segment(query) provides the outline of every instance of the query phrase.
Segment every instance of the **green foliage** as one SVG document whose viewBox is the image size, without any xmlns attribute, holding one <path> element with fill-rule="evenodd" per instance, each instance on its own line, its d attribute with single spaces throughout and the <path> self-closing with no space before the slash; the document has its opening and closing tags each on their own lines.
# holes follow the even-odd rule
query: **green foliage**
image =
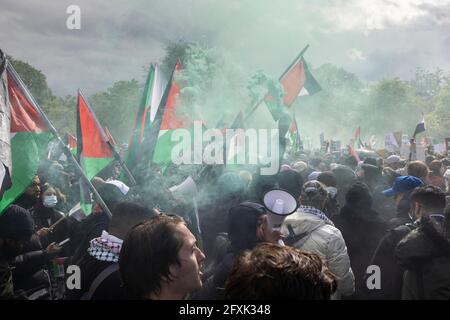
<svg viewBox="0 0 450 320">
<path fill-rule="evenodd" d="M 77 102 L 75 96 L 69 95 L 63 98 L 53 96 L 46 100 L 42 106 L 46 114 L 55 127 L 57 128 L 61 137 L 64 137 L 65 133 L 69 133 L 74 135 L 76 131 L 76 112 Z"/>
<path fill-rule="evenodd" d="M 94 110 L 99 121 L 103 126 L 108 128 L 117 142 L 128 142 L 132 127 L 133 129 L 136 114 L 143 88 L 138 82 L 139 81 L 133 79 L 130 81 L 119 81 L 113 84 L 114 85 L 105 92 L 96 93 L 90 97 L 89 102 L 91 106 Z"/>
<path fill-rule="evenodd" d="M 415 95 L 413 89 L 405 82 L 397 78 L 392 79 L 384 79 L 380 81 L 372 87 L 369 96 L 367 114 L 368 123 L 364 126 L 369 134 L 384 134 L 387 129 L 391 131 L 404 131 L 410 135 L 413 133 L 415 126 L 418 122 L 420 114 L 424 111 L 424 105 L 421 99 Z"/>
<path fill-rule="evenodd" d="M 410 84 L 415 91 L 416 95 L 417 95 L 422 99 L 425 104 L 426 111 L 430 112 L 434 111 L 435 107 L 435 99 L 439 93 L 441 89 L 445 86 L 446 80 L 443 70 L 437 69 L 433 72 L 421 69 L 416 70 L 415 78 L 411 80 Z"/>
<path fill-rule="evenodd" d="M 41 71 L 36 69 L 27 63 L 19 60 L 17 60 L 10 56 L 7 56 L 7 58 L 19 75 L 33 96 L 37 101 L 40 105 L 48 100 L 53 98 L 52 93 L 46 82 L 46 77 Z"/>
<path fill-rule="evenodd" d="M 430 135 L 437 139 L 441 140 L 445 138 L 450 137 L 450 83 L 447 82 L 446 86 L 441 89 L 438 94 L 435 100 L 436 107 L 434 111 L 430 113 L 426 119 L 426 127 Z"/>
<path fill-rule="evenodd" d="M 295 108 L 300 129 L 301 135 L 306 135 L 313 138 L 314 143 L 318 144 L 318 138 L 321 132 L 324 132 L 326 137 L 333 137 L 336 139 L 348 140 L 354 130 L 364 119 L 367 105 L 368 89 L 355 75 L 335 66 L 329 64 L 325 64 L 318 68 L 311 71 L 322 88 L 322 91 L 312 96 L 306 96 L 298 97 L 292 107 Z"/>
<path fill-rule="evenodd" d="M 410 81 L 404 81 L 398 78 L 386 78 L 370 84 L 363 82 L 354 74 L 330 64 L 326 64 L 314 69 L 310 68 L 323 90 L 312 96 L 298 97 L 291 108 L 296 112 L 301 135 L 311 137 L 315 142 L 323 131 L 326 138 L 340 139 L 345 144 L 352 138 L 356 127 L 361 126 L 363 141 L 368 141 L 371 135 L 378 135 L 378 141 L 382 140 L 387 132 L 401 131 L 411 135 L 422 111 L 425 115 L 427 135 L 436 139 L 450 137 L 450 74 L 446 75 L 439 69 L 432 71 L 418 69 L 414 78 Z M 180 41 L 169 43 L 166 47 L 166 54 L 160 66 L 167 76 L 171 73 L 178 58 L 182 61 L 183 67 L 176 80 L 181 86 L 180 99 L 183 103 L 181 110 L 196 118 L 203 118 L 211 128 L 221 119 L 226 123 L 231 123 L 238 112 L 246 109 L 269 90 L 277 99 L 282 97 L 277 94 L 279 87 L 261 71 L 255 73 L 250 77 L 241 67 L 222 52 L 204 45 Z M 92 95 L 89 100 L 103 126 L 107 126 L 115 138 L 122 143 L 128 141 L 143 88 L 142 84 L 135 80 L 117 82 L 104 92 L 99 92 Z M 9 57 L 15 68 L 61 134 L 75 131 L 76 98 L 71 95 L 64 98 L 53 96 L 47 85 L 45 75 L 26 63 Z M 255 112 L 252 122 L 260 123 L 270 120 L 270 112 Z"/>
<path fill-rule="evenodd" d="M 180 95 L 180 100 L 182 103 L 179 109 L 180 115 L 188 114 L 190 118 L 205 120 L 207 127 L 214 127 L 222 118 L 226 123 L 231 124 L 238 112 L 247 106 L 247 91 L 245 87 L 246 79 L 241 70 L 221 52 L 215 49 L 199 44 L 189 44 L 184 53 L 183 67 L 179 75 L 175 80 L 179 83 L 181 88 Z M 168 52 L 168 56 L 173 56 L 176 54 Z"/>
<path fill-rule="evenodd" d="M 175 65 L 178 59 L 184 64 L 186 53 L 191 43 L 187 42 L 183 40 L 179 40 L 178 42 L 170 42 L 166 45 L 165 50 L 165 56 L 161 62 L 161 69 L 168 78 L 171 72 L 172 72 Z"/>
</svg>

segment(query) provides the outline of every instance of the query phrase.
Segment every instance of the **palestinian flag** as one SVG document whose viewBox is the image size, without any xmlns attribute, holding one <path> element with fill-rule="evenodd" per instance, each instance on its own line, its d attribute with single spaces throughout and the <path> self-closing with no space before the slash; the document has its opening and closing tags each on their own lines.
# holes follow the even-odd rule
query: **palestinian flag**
<svg viewBox="0 0 450 320">
<path fill-rule="evenodd" d="M 302 151 L 303 149 L 303 145 L 301 140 L 297 122 L 296 118 L 294 113 L 292 121 L 286 136 L 289 141 L 291 145 L 291 151 L 293 152 Z"/>
<path fill-rule="evenodd" d="M 19 76 L 9 63 L 7 66 L 7 83 L 9 100 L 8 103 L 11 117 L 10 129 L 12 162 L 11 175 L 12 187 L 4 193 L 3 198 L 0 203 L 0 212 L 2 212 L 22 194 L 31 183 L 33 178 L 37 173 L 40 161 L 45 154 L 47 146 L 52 136 L 43 118 L 36 107 L 30 93 L 23 83 Z"/>
<path fill-rule="evenodd" d="M 88 104 L 82 94 L 78 92 L 77 125 L 77 156 L 84 171 L 88 179 L 92 179 L 94 177 L 102 170 L 113 161 L 113 154 L 111 149 L 107 142 L 106 134 L 97 119 L 93 111 Z"/>
<path fill-rule="evenodd" d="M 181 71 L 182 66 L 180 61 L 178 61 L 172 74 L 169 80 L 154 119 L 152 123 L 151 128 L 146 136 L 144 141 L 145 147 L 143 149 L 149 159 L 158 164 L 164 169 L 168 166 L 171 161 L 171 154 L 173 146 L 179 142 L 172 142 L 172 135 L 175 129 L 187 128 L 191 125 L 189 119 L 183 118 L 178 113 L 179 105 L 178 97 L 180 92 L 180 88 L 176 81 L 178 75 Z"/>
<path fill-rule="evenodd" d="M 283 102 L 283 106 L 289 107 L 293 104 L 297 96 L 312 95 L 320 91 L 321 87 L 311 73 L 303 57 L 295 64 L 291 68 L 280 77 L 279 81 L 284 91 Z M 272 115 L 272 116 L 276 122 L 282 115 L 282 106 L 278 106 L 274 103 L 275 99 L 269 95 L 267 95 L 264 100 Z"/>
<path fill-rule="evenodd" d="M 363 149 L 364 147 L 364 145 L 361 139 L 361 130 L 360 126 L 355 130 L 354 139 L 354 143 L 356 143 L 358 149 Z"/>
<path fill-rule="evenodd" d="M 78 94 L 77 121 L 77 158 L 84 172 L 89 180 L 96 176 L 97 174 L 113 161 L 113 154 L 111 149 L 107 142 L 106 134 L 97 119 L 94 113 L 79 90 Z M 80 202 L 81 206 L 86 214 L 91 213 L 91 205 L 90 192 L 88 187 L 81 179 L 80 184 L 81 201 Z"/>
<path fill-rule="evenodd" d="M 302 56 L 301 62 L 303 66 L 305 80 L 302 88 L 298 95 L 301 96 L 310 95 L 310 96 L 315 94 L 322 90 L 321 87 L 317 81 L 312 74 L 308 66 L 308 64 L 304 59 Z"/>
<path fill-rule="evenodd" d="M 163 95 L 167 82 L 163 74 L 160 70 L 157 64 L 152 64 L 150 68 L 137 114 L 135 120 L 135 125 L 130 138 L 129 147 L 126 162 L 126 164 L 129 169 L 133 169 L 139 160 L 137 156 L 143 140 L 145 129 L 154 119 Z"/>
</svg>

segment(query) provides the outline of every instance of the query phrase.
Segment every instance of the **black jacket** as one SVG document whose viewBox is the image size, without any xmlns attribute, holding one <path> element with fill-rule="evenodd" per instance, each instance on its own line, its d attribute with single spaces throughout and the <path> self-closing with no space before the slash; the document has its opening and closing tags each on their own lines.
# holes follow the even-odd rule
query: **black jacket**
<svg viewBox="0 0 450 320">
<path fill-rule="evenodd" d="M 401 296 L 403 273 L 404 270 L 398 265 L 395 259 L 395 249 L 398 243 L 410 232 L 416 228 L 416 224 L 405 224 L 397 227 L 393 229 L 389 229 L 380 241 L 369 264 L 378 266 L 380 268 L 381 276 L 381 288 L 369 290 L 365 288 L 368 299 L 396 300 L 400 300 Z"/>
<path fill-rule="evenodd" d="M 86 255 L 80 260 L 79 265 L 81 273 L 81 289 L 66 290 L 66 300 L 80 300 L 84 293 L 89 291 L 91 285 L 97 276 L 106 268 L 114 262 L 102 261 L 98 260 L 86 253 Z M 126 298 L 119 271 L 117 270 L 111 274 L 100 284 L 91 298 L 91 300 L 122 300 Z"/>
<path fill-rule="evenodd" d="M 356 288 L 356 298 L 366 298 L 364 287 L 366 285 L 365 280 L 366 271 L 372 256 L 379 242 L 385 233 L 387 228 L 385 221 L 379 217 L 378 213 L 371 209 L 359 209 L 345 205 L 341 210 L 339 215 L 332 217 L 333 221 L 342 234 L 346 243 L 351 266 L 355 276 Z"/>
<path fill-rule="evenodd" d="M 402 293 L 402 299 L 411 300 L 423 299 L 446 300 L 450 300 L 450 240 L 446 238 L 438 223 L 433 222 L 429 217 L 423 217 L 420 226 L 415 230 L 409 233 L 404 239 L 400 241 L 395 251 L 397 262 L 405 268 L 404 279 Z"/>
</svg>

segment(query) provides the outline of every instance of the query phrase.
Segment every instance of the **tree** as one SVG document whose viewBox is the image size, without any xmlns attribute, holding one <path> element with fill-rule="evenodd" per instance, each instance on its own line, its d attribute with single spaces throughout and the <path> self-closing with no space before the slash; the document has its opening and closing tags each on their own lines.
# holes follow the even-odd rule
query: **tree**
<svg viewBox="0 0 450 320">
<path fill-rule="evenodd" d="M 441 88 L 439 92 L 436 97 L 435 102 L 436 107 L 434 111 L 427 115 L 426 120 L 426 126 L 428 133 L 436 139 L 441 140 L 445 138 L 450 137 L 450 83 L 447 83 L 445 87 Z"/>
<path fill-rule="evenodd" d="M 300 129 L 300 134 L 311 136 L 314 140 L 318 141 L 320 133 L 324 132 L 326 137 L 330 137 L 347 141 L 353 134 L 355 128 L 363 123 L 364 119 L 362 110 L 367 103 L 367 94 L 366 85 L 355 75 L 343 69 L 330 64 L 326 64 L 312 70 L 312 72 L 322 88 L 322 91 L 312 96 L 304 96 L 298 97 L 292 107 L 296 111 L 297 119 Z"/>
<path fill-rule="evenodd" d="M 178 59 L 184 62 L 187 51 L 191 43 L 184 40 L 180 40 L 177 42 L 170 42 L 166 45 L 165 50 L 165 56 L 161 62 L 161 69 L 168 78 L 171 72 L 172 72 L 175 65 Z"/>
<path fill-rule="evenodd" d="M 410 84 L 415 91 L 415 94 L 421 98 L 425 104 L 426 110 L 423 111 L 433 112 L 436 106 L 435 104 L 435 100 L 442 87 L 444 86 L 446 81 L 443 70 L 438 68 L 433 72 L 428 71 L 423 69 L 417 69 L 416 71 L 415 78 L 410 81 Z"/>
<path fill-rule="evenodd" d="M 388 132 L 403 131 L 412 134 L 421 114 L 424 109 L 424 103 L 415 93 L 413 89 L 408 83 L 397 78 L 387 78 L 381 80 L 375 85 L 371 87 L 368 104 L 365 113 L 368 120 L 366 126 L 371 134 L 378 134 L 383 135 Z"/>
<path fill-rule="evenodd" d="M 107 91 L 94 94 L 88 99 L 97 116 L 102 126 L 106 126 L 117 141 L 128 142 L 130 135 L 130 133 L 134 125 L 136 111 L 142 94 L 143 87 L 139 84 L 137 80 L 133 79 L 130 81 L 119 81 L 114 83 L 112 87 L 107 89 Z"/>
<path fill-rule="evenodd" d="M 48 100 L 53 98 L 52 92 L 48 86 L 46 81 L 46 77 L 41 71 L 36 69 L 27 63 L 17 59 L 17 60 L 10 56 L 7 56 L 8 61 L 10 62 L 32 94 L 39 104 L 41 105 Z"/>
</svg>

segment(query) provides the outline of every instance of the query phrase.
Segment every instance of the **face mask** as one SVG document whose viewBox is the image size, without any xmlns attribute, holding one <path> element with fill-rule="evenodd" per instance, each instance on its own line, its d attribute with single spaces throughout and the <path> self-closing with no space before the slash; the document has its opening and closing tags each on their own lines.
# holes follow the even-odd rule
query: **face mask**
<svg viewBox="0 0 450 320">
<path fill-rule="evenodd" d="M 43 200 L 43 205 L 48 208 L 52 208 L 56 206 L 57 202 L 58 202 L 57 199 L 56 195 L 51 195 L 53 196 L 45 196 Z"/>
</svg>

